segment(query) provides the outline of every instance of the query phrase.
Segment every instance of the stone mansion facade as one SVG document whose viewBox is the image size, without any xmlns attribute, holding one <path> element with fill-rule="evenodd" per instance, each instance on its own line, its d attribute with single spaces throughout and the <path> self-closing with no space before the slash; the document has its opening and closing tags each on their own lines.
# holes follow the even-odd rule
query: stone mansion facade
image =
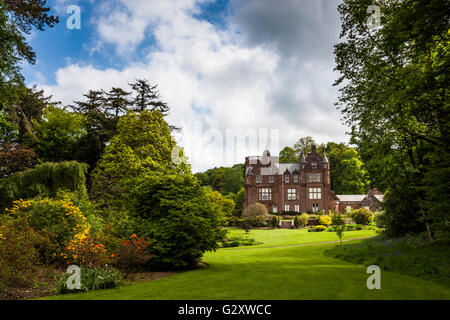
<svg viewBox="0 0 450 320">
<path fill-rule="evenodd" d="M 262 156 L 245 157 L 245 178 L 244 185 L 245 189 L 244 208 L 251 204 L 259 202 L 265 205 L 270 212 L 306 212 L 310 210 L 314 212 L 321 211 L 335 210 L 339 212 L 343 212 L 365 207 L 375 212 L 383 200 L 383 195 L 377 190 L 372 188 L 367 195 L 337 195 L 330 189 L 330 164 L 325 154 L 322 158 L 317 152 L 314 145 L 311 153 L 301 154 L 299 163 L 279 163 L 278 158 L 271 156 L 269 151 L 265 150 Z"/>
</svg>

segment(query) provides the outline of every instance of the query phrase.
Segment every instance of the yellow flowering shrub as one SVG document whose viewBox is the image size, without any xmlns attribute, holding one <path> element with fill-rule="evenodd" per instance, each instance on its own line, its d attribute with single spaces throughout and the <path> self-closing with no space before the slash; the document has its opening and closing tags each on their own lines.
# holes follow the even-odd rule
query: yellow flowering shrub
<svg viewBox="0 0 450 320">
<path fill-rule="evenodd" d="M 47 263 L 57 260 L 61 260 L 61 253 L 63 253 L 68 243 L 77 235 L 89 230 L 89 226 L 79 207 L 73 204 L 69 196 L 65 196 L 60 199 L 44 198 L 37 198 L 27 201 L 20 199 L 13 202 L 13 206 L 5 210 L 11 218 L 26 220 L 29 226 L 49 239 L 48 243 L 40 249 L 43 260 Z"/>
</svg>

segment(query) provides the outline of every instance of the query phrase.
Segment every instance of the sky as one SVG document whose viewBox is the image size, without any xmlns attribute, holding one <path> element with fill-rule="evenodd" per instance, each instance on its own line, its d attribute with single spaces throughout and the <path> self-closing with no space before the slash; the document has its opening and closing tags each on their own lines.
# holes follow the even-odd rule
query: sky
<svg viewBox="0 0 450 320">
<path fill-rule="evenodd" d="M 185 151 L 194 172 L 218 166 L 243 163 L 246 156 L 260 155 L 267 147 L 274 156 L 285 146 L 292 146 L 300 137 L 311 136 L 319 143 L 331 141 L 348 143 L 348 128 L 342 124 L 340 111 L 334 105 L 338 96 L 337 88 L 332 86 L 335 79 L 333 47 L 339 40 L 340 22 L 337 10 L 338 0 L 152 0 L 50 0 L 46 2 L 61 19 L 56 27 L 42 31 L 33 31 L 29 38 L 30 43 L 37 53 L 37 63 L 33 65 L 23 64 L 23 73 L 29 85 L 36 85 L 64 104 L 83 99 L 82 95 L 91 89 L 129 88 L 127 84 L 139 78 L 144 78 L 157 85 L 161 97 L 171 108 L 167 122 L 183 129 L 173 136 Z M 68 29 L 67 21 L 74 13 L 67 8 L 74 5 L 80 7 L 80 29 Z"/>
</svg>

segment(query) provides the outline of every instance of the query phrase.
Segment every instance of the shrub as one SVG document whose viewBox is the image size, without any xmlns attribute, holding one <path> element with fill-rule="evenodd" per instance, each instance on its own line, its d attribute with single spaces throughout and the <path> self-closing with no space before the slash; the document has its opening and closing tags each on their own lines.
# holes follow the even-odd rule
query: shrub
<svg viewBox="0 0 450 320">
<path fill-rule="evenodd" d="M 3 218 L 3 223 L 0 227 L 0 285 L 15 287 L 32 284 L 36 276 L 35 269 L 40 263 L 40 257 L 38 248 L 41 246 L 44 239 L 42 235 L 40 235 L 27 224 L 25 219 L 9 219 Z"/>
<path fill-rule="evenodd" d="M 60 278 L 58 282 L 57 290 L 57 294 L 63 294 L 81 292 L 85 291 L 115 288 L 119 285 L 122 279 L 122 275 L 117 270 L 110 268 L 103 268 L 81 267 L 80 270 L 81 289 L 76 289 L 70 290 L 67 286 L 67 280 L 72 274 L 63 274 Z"/>
<path fill-rule="evenodd" d="M 260 203 L 255 203 L 253 204 L 248 206 L 244 209 L 243 213 L 243 217 L 247 219 L 252 225 L 256 227 L 263 226 L 267 226 L 268 223 L 267 223 L 270 218 L 267 208 L 262 204 Z"/>
<path fill-rule="evenodd" d="M 377 228 L 386 228 L 387 226 L 386 222 L 386 218 L 384 214 L 384 212 L 375 212 L 374 217 L 374 221 Z"/>
<path fill-rule="evenodd" d="M 48 263 L 58 260 L 68 243 L 76 234 L 84 232 L 89 227 L 79 208 L 73 204 L 69 197 L 62 199 L 38 198 L 25 201 L 21 199 L 14 201 L 12 209 L 6 209 L 7 213 L 12 217 L 18 219 L 26 219 L 30 227 L 39 232 L 46 235 L 50 240 L 51 244 L 51 248 L 42 248 L 43 259 Z"/>
<path fill-rule="evenodd" d="M 113 256 L 115 265 L 119 268 L 124 270 L 131 271 L 139 271 L 144 269 L 148 264 L 151 258 L 151 254 L 149 253 L 148 249 L 151 243 L 145 239 L 137 237 L 135 233 L 127 240 L 123 240 L 121 245 L 119 249 Z"/>
<path fill-rule="evenodd" d="M 225 238 L 222 242 L 222 247 L 227 248 L 225 247 L 230 247 L 247 246 L 259 244 L 253 239 L 248 239 L 250 238 L 235 236 L 237 237 Z"/>
<path fill-rule="evenodd" d="M 330 216 L 326 216 L 324 215 L 319 217 L 319 223 L 322 225 L 327 226 L 331 225 L 331 218 Z"/>
<path fill-rule="evenodd" d="M 299 228 L 301 225 L 300 220 L 298 216 L 295 216 L 294 221 L 294 226 L 295 228 Z"/>
<path fill-rule="evenodd" d="M 363 207 L 364 208 L 357 209 L 352 211 L 351 214 L 352 219 L 356 222 L 356 224 L 368 225 L 372 220 L 373 222 L 373 214 L 370 210 Z"/>
<path fill-rule="evenodd" d="M 153 241 L 149 249 L 152 256 L 150 263 L 154 267 L 185 267 L 195 265 L 205 251 L 215 250 L 218 246 L 219 241 L 224 238 L 224 232 L 221 228 L 223 221 L 223 215 L 213 206 L 195 177 L 189 174 L 181 175 L 165 175 L 156 173 L 147 177 L 143 183 L 135 190 L 133 203 L 134 207 L 132 212 L 136 233 L 140 236 Z"/>
<path fill-rule="evenodd" d="M 308 229 L 308 232 L 321 232 L 327 230 L 327 227 L 322 225 L 318 225 L 313 228 Z"/>
<path fill-rule="evenodd" d="M 302 213 L 300 217 L 300 219 L 301 225 L 305 227 L 306 226 L 307 226 L 309 218 L 309 215 L 306 213 Z"/>
<path fill-rule="evenodd" d="M 273 228 L 277 228 L 278 224 L 278 217 L 274 215 L 273 217 L 272 215 L 271 225 Z"/>
<path fill-rule="evenodd" d="M 66 248 L 66 252 L 63 255 L 67 262 L 67 264 L 72 264 L 80 266 L 88 266 L 101 267 L 107 265 L 111 260 L 109 255 L 106 250 L 104 245 L 98 242 L 89 232 L 89 228 L 78 234 L 71 240 Z"/>
</svg>

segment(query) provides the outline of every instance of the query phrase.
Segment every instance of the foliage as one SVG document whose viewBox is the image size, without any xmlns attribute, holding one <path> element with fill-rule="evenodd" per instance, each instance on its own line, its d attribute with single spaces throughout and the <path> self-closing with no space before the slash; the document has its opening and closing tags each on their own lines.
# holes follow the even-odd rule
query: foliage
<svg viewBox="0 0 450 320">
<path fill-rule="evenodd" d="M 86 130 L 84 126 L 85 119 L 82 115 L 70 112 L 64 109 L 52 106 L 48 106 L 43 112 L 42 119 L 39 121 L 33 118 L 32 123 L 35 133 L 36 139 L 32 145 L 43 161 L 48 161 L 55 162 L 74 159 L 74 155 L 78 152 L 79 141 L 86 135 Z"/>
<path fill-rule="evenodd" d="M 267 209 L 265 205 L 262 204 L 257 202 L 246 207 L 243 212 L 243 218 L 247 219 L 252 225 L 257 227 L 260 226 L 265 226 L 267 225 L 270 218 L 270 216 Z"/>
<path fill-rule="evenodd" d="M 329 216 L 323 215 L 319 217 L 319 223 L 322 225 L 327 226 L 331 225 L 332 221 L 331 217 Z"/>
<path fill-rule="evenodd" d="M 234 201 L 221 195 L 219 192 L 215 191 L 211 191 L 207 189 L 204 189 L 205 193 L 211 204 L 212 210 L 218 212 L 223 217 L 228 220 L 230 218 L 231 218 L 233 212 L 235 208 L 235 204 Z"/>
<path fill-rule="evenodd" d="M 308 232 L 321 232 L 327 230 L 327 227 L 323 225 L 318 225 L 312 228 L 308 229 Z"/>
<path fill-rule="evenodd" d="M 299 218 L 302 226 L 305 227 L 307 226 L 309 218 L 309 215 L 306 213 L 302 213 Z"/>
<path fill-rule="evenodd" d="M 341 76 L 334 84 L 340 86 L 338 106 L 342 109 L 347 125 L 352 128 L 351 144 L 356 144 L 372 184 L 389 194 L 384 205 L 387 219 L 387 233 L 394 236 L 427 231 L 429 239 L 444 240 L 448 238 L 448 213 L 449 201 L 445 195 L 448 191 L 448 179 L 444 179 L 439 175 L 448 176 L 450 130 L 448 88 L 448 68 L 450 59 L 448 22 L 450 9 L 448 1 L 432 0 L 428 1 L 412 0 L 404 1 L 388 0 L 379 5 L 382 15 L 382 27 L 371 29 L 364 23 L 368 17 L 366 0 L 346 0 L 338 7 L 342 21 L 341 43 L 335 45 L 336 67 Z M 405 220 L 405 226 L 400 223 Z"/>
<path fill-rule="evenodd" d="M 98 242 L 90 233 L 90 229 L 89 227 L 75 235 L 73 239 L 70 240 L 63 255 L 66 261 L 67 265 L 87 266 L 102 267 L 111 262 L 111 258 L 106 249 L 104 245 Z"/>
<path fill-rule="evenodd" d="M 223 238 L 223 232 L 220 227 L 224 221 L 224 217 L 218 207 L 213 205 L 195 177 L 189 174 L 175 175 L 154 174 L 139 185 L 133 196 L 133 204 L 134 208 L 132 214 L 136 224 L 136 232 L 139 236 L 153 240 L 149 251 L 153 256 L 150 262 L 156 267 L 168 266 L 173 267 L 185 267 L 194 265 L 202 256 L 205 251 L 216 250 L 219 241 Z"/>
<path fill-rule="evenodd" d="M 354 210 L 352 210 L 351 215 L 352 219 L 358 224 L 367 225 L 371 222 L 373 221 L 373 213 L 369 209 L 362 207 L 362 208 Z"/>
<path fill-rule="evenodd" d="M 337 194 L 366 194 L 368 187 L 367 174 L 363 167 L 363 164 L 357 151 L 353 148 L 341 143 L 328 142 L 326 146 L 326 154 L 329 160 L 330 166 L 330 171 L 331 189 Z"/>
<path fill-rule="evenodd" d="M 424 241 L 422 237 L 417 236 L 415 237 L 409 237 L 388 239 L 381 237 L 363 240 L 361 244 L 356 244 L 346 245 L 344 250 L 331 249 L 326 251 L 326 255 L 341 259 L 351 263 L 365 265 L 378 265 L 383 270 L 399 273 L 434 281 L 450 287 L 450 253 L 446 244 L 432 243 Z"/>
<path fill-rule="evenodd" d="M 25 146 L 14 144 L 6 144 L 0 147 L 0 178 L 5 178 L 17 172 L 23 171 L 32 168 L 37 162 L 37 154 L 31 149 Z"/>
<path fill-rule="evenodd" d="M 297 228 L 301 227 L 301 222 L 299 216 L 295 216 L 294 221 L 294 227 Z"/>
<path fill-rule="evenodd" d="M 277 216 L 275 215 L 273 215 L 271 221 L 271 227 L 275 228 L 279 227 L 278 226 L 279 221 Z"/>
<path fill-rule="evenodd" d="M 386 218 L 384 212 L 375 212 L 374 215 L 374 220 L 376 227 L 381 228 L 386 228 L 387 224 L 386 223 Z"/>
<path fill-rule="evenodd" d="M 133 271 L 139 271 L 144 269 L 148 265 L 150 260 L 152 257 L 148 249 L 151 244 L 152 243 L 143 238 L 139 238 L 136 234 L 132 234 L 127 240 L 123 240 L 119 249 L 113 254 L 114 264 L 122 270 Z"/>
<path fill-rule="evenodd" d="M 60 189 L 74 192 L 83 198 L 87 197 L 85 182 L 86 165 L 71 161 L 73 162 L 49 163 L 45 163 L 38 165 L 34 168 L 22 172 L 18 172 L 5 179 L 0 180 L 0 208 L 1 212 L 5 208 L 11 205 L 14 200 L 19 199 L 29 199 L 39 195 L 43 197 L 54 197 Z"/>
<path fill-rule="evenodd" d="M 282 149 L 279 154 L 279 162 L 282 163 L 297 163 L 299 160 L 294 149 L 290 147 L 286 147 Z"/>
<path fill-rule="evenodd" d="M 18 286 L 30 285 L 36 277 L 35 269 L 41 263 L 38 248 L 43 242 L 43 237 L 30 227 L 27 223 L 25 219 L 3 219 L 2 223 L 0 226 L 0 287 L 5 286 L 17 287 Z"/>
<path fill-rule="evenodd" d="M 82 215 L 81 210 L 76 206 L 72 202 L 67 196 L 63 199 L 59 199 L 39 198 L 31 200 L 18 200 L 14 201 L 12 209 L 5 209 L 9 216 L 19 220 L 26 220 L 28 225 L 36 231 L 45 235 L 50 241 L 46 246 L 42 247 L 40 252 L 42 261 L 47 263 L 59 260 L 59 256 L 63 254 L 65 247 L 75 235 L 84 233 L 89 230 L 89 226 L 86 222 L 86 218 Z"/>
<path fill-rule="evenodd" d="M 312 151 L 312 146 L 316 144 L 315 143 L 314 139 L 310 136 L 300 138 L 294 145 L 293 148 L 298 159 L 300 159 L 300 154 L 303 153 L 306 157 L 306 154 Z"/>
<path fill-rule="evenodd" d="M 4 144 L 10 144 L 13 140 L 17 138 L 18 132 L 18 125 L 10 121 L 6 118 L 6 115 L 4 110 L 0 110 L 0 147 L 3 147 Z"/>
<path fill-rule="evenodd" d="M 341 246 L 342 246 L 342 237 L 345 230 L 345 222 L 343 216 L 339 213 L 338 212 L 334 212 L 333 214 L 332 212 L 332 225 L 334 230 L 339 238 Z"/>
<path fill-rule="evenodd" d="M 112 139 L 93 173 L 91 194 L 96 199 L 104 201 L 108 205 L 119 208 L 123 207 L 127 198 L 139 182 L 155 172 L 182 173 L 190 173 L 190 167 L 185 163 L 175 164 L 172 160 L 172 152 L 176 144 L 171 136 L 169 127 L 161 114 L 157 111 L 150 112 L 145 110 L 138 114 L 128 113 L 121 117 L 117 125 L 117 133 Z"/>
<path fill-rule="evenodd" d="M 96 290 L 116 288 L 120 285 L 122 279 L 122 275 L 117 270 L 110 268 L 81 267 L 80 272 L 81 280 L 80 278 L 81 285 L 81 289 L 74 289 L 70 290 L 67 286 L 67 281 L 71 274 L 65 274 L 61 276 L 58 282 L 57 293 L 60 294 L 66 294 L 70 293 L 83 292 L 91 290 Z"/>
<path fill-rule="evenodd" d="M 254 240 L 256 239 L 247 238 L 249 237 L 234 236 L 234 237 L 229 238 L 225 238 L 221 243 L 224 248 L 230 247 L 247 246 L 255 245 L 260 244 Z"/>
<path fill-rule="evenodd" d="M 210 169 L 204 172 L 196 173 L 195 175 L 199 180 L 202 186 L 211 186 L 215 190 L 220 192 L 221 194 L 226 195 L 231 194 L 229 193 L 239 194 L 239 201 L 236 201 L 236 211 L 240 213 L 242 209 L 240 198 L 243 202 L 244 193 L 243 195 L 244 173 L 244 165 L 238 164 L 231 167 L 222 167 Z"/>
</svg>

